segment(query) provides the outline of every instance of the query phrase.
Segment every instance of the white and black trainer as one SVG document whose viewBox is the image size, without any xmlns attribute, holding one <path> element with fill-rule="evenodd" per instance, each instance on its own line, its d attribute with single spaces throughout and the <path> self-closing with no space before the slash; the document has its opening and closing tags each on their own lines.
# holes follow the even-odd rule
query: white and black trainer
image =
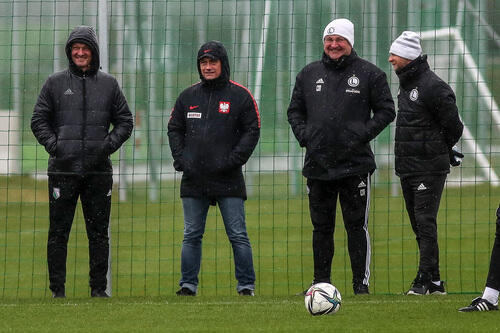
<svg viewBox="0 0 500 333">
<path fill-rule="evenodd" d="M 432 295 L 445 295 L 447 294 L 445 288 L 445 282 L 441 280 L 439 285 L 437 285 L 432 282 L 429 284 L 428 293 Z"/>
<path fill-rule="evenodd" d="M 485 299 L 478 297 L 473 300 L 469 306 L 458 309 L 458 311 L 463 312 L 486 311 L 498 310 L 498 304 L 494 305 Z"/>
<path fill-rule="evenodd" d="M 416 277 L 412 283 L 412 285 L 408 292 L 407 291 L 406 295 L 428 295 L 429 293 L 429 287 L 432 283 L 430 280 L 430 275 L 428 274 L 419 272 Z"/>
</svg>

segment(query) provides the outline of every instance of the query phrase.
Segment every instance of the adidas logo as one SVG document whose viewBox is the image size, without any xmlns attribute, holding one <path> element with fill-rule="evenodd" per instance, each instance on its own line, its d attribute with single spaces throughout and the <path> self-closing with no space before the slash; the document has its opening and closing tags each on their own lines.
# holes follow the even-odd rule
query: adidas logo
<svg viewBox="0 0 500 333">
<path fill-rule="evenodd" d="M 74 94 L 72 90 L 69 88 L 64 92 L 64 95 L 73 95 Z"/>
<path fill-rule="evenodd" d="M 424 190 L 425 190 L 428 188 L 422 183 L 418 186 L 417 190 L 419 191 Z"/>
<path fill-rule="evenodd" d="M 366 187 L 366 183 L 365 185 L 364 181 L 361 181 L 359 185 L 358 184 L 358 188 Z"/>
<path fill-rule="evenodd" d="M 322 78 L 321 78 L 317 80 L 316 83 L 317 84 L 324 84 L 324 82 Z"/>
<path fill-rule="evenodd" d="M 488 311 L 490 310 L 485 302 L 482 302 L 478 303 L 476 307 L 477 307 L 478 311 Z"/>
</svg>

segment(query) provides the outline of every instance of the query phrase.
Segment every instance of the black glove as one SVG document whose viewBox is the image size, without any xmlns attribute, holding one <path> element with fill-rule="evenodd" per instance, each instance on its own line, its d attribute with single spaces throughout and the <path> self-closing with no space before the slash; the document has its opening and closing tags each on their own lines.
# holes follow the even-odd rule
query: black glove
<svg viewBox="0 0 500 333">
<path fill-rule="evenodd" d="M 460 165 L 464 156 L 458 149 L 455 145 L 449 152 L 450 161 L 450 165 L 455 167 Z"/>
</svg>

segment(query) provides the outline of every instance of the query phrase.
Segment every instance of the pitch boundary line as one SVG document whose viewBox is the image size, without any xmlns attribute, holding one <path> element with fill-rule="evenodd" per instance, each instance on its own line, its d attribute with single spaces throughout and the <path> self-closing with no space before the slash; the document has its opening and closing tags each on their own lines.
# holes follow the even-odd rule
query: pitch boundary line
<svg viewBox="0 0 500 333">
<path fill-rule="evenodd" d="M 121 301 L 105 303 L 95 302 L 71 303 L 54 303 L 50 302 L 36 303 L 9 303 L 11 304 L 0 303 L 0 307 L 24 307 L 57 306 L 65 307 L 74 306 L 94 306 L 100 304 L 105 304 L 109 306 L 124 305 L 141 305 L 139 306 L 150 305 L 156 306 L 185 304 L 192 305 L 243 305 L 247 304 L 254 305 L 273 305 L 302 303 L 303 299 L 299 299 L 296 301 L 289 301 L 287 300 L 277 301 L 216 301 L 200 302 L 168 301 L 168 300 L 160 302 L 127 302 Z M 409 296 L 409 299 L 399 300 L 357 300 L 344 302 L 347 304 L 375 304 L 398 303 L 420 303 L 423 299 L 417 296 Z M 457 300 L 446 299 L 441 296 L 431 298 L 425 297 L 425 302 L 440 303 L 453 303 Z"/>
</svg>

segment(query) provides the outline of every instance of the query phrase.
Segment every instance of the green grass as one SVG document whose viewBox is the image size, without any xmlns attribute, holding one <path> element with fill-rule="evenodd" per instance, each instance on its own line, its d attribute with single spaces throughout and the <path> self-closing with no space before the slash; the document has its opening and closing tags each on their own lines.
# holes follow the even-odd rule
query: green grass
<svg viewBox="0 0 500 333">
<path fill-rule="evenodd" d="M 314 317 L 307 314 L 302 296 L 284 296 L 280 297 L 260 296 L 249 298 L 234 296 L 162 297 L 114 297 L 110 299 L 70 298 L 63 300 L 41 299 L 19 300 L 4 300 L 0 302 L 0 313 L 3 318 L 0 322 L 0 331 L 39 332 L 66 332 L 70 331 L 101 332 L 154 332 L 158 331 L 187 332 L 324 332 L 346 331 L 363 332 L 468 332 L 492 331 L 498 326 L 498 311 L 486 313 L 459 313 L 457 309 L 470 303 L 473 295 L 419 296 L 397 296 L 370 295 L 366 296 L 345 296 L 340 311 L 333 315 Z"/>
<path fill-rule="evenodd" d="M 113 198 L 112 217 L 112 283 L 114 295 L 120 297 L 166 297 L 173 295 L 178 286 L 183 223 L 181 203 L 178 196 L 179 183 L 165 182 L 159 185 L 159 202 L 149 202 L 147 184 L 135 184 L 129 190 L 128 202 L 118 202 L 116 193 Z M 312 275 L 311 227 L 306 196 L 292 196 L 289 191 L 287 175 L 286 174 L 261 175 L 252 181 L 254 192 L 246 203 L 247 223 L 253 249 L 257 280 L 256 285 L 258 294 L 265 296 L 283 296 L 292 295 L 309 285 Z M 46 260 L 46 243 L 48 223 L 47 183 L 26 177 L 0 177 L 0 247 L 0 298 L 43 298 L 49 296 Z M 469 293 L 481 291 L 484 286 L 495 229 L 494 214 L 500 200 L 500 189 L 484 184 L 456 188 L 450 187 L 444 192 L 439 217 L 440 256 L 442 276 L 450 293 Z M 379 184 L 372 190 L 371 211 L 369 226 L 372 244 L 371 292 L 378 295 L 399 295 L 408 288 L 416 273 L 418 260 L 416 244 L 401 196 L 392 194 L 390 184 Z M 199 289 L 200 296 L 234 296 L 236 285 L 232 253 L 219 212 L 212 208 L 209 214 L 204 241 L 202 266 Z M 88 296 L 88 248 L 82 214 L 79 206 L 71 234 L 68 251 L 67 282 L 67 296 L 80 298 Z M 352 295 L 350 263 L 346 248 L 346 236 L 339 211 L 335 236 L 336 248 L 332 272 L 333 282 L 345 296 Z"/>
</svg>

